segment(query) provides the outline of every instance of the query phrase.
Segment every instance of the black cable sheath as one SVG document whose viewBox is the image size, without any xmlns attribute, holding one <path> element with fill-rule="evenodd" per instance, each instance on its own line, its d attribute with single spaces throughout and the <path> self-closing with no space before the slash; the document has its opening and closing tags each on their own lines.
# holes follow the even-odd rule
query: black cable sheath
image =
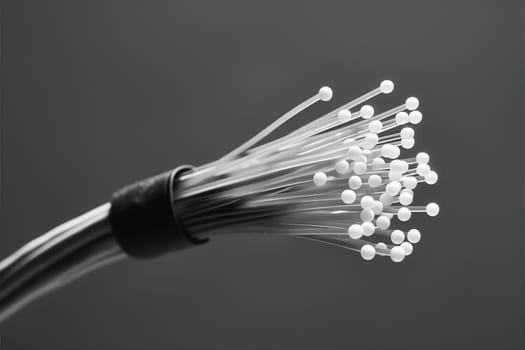
<svg viewBox="0 0 525 350">
<path fill-rule="evenodd" d="M 113 194 L 109 216 L 109 221 L 115 238 L 121 247 L 128 255 L 138 258 L 153 258 L 175 250 L 191 247 L 206 241 L 194 238 L 179 218 L 180 213 L 184 211 L 184 202 L 177 199 L 177 191 L 179 183 L 179 178 L 182 173 L 193 170 L 191 166 L 181 166 L 173 170 L 138 182 L 125 187 Z"/>
</svg>

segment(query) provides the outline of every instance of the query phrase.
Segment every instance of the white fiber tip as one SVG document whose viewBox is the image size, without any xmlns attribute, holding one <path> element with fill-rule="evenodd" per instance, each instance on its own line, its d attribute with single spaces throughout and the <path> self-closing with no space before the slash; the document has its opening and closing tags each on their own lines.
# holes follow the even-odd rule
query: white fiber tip
<svg viewBox="0 0 525 350">
<path fill-rule="evenodd" d="M 390 195 L 391 196 L 396 196 L 400 191 L 402 186 L 401 185 L 399 181 L 392 181 L 386 185 L 385 189 L 386 193 Z"/>
<path fill-rule="evenodd" d="M 366 134 L 363 141 L 362 142 L 362 147 L 368 150 L 369 150 L 375 147 L 379 140 L 379 138 L 377 134 L 373 133 L 370 133 Z"/>
<path fill-rule="evenodd" d="M 410 209 L 406 207 L 400 207 L 402 208 L 398 209 L 397 216 L 400 221 L 405 222 L 409 220 L 410 220 L 412 214 Z"/>
<path fill-rule="evenodd" d="M 362 118 L 367 119 L 371 118 L 374 114 L 374 109 L 372 106 L 368 105 L 363 105 L 360 110 L 360 114 Z"/>
<path fill-rule="evenodd" d="M 389 228 L 390 226 L 390 219 L 386 216 L 382 215 L 377 218 L 376 223 L 377 227 L 383 230 L 385 230 Z"/>
<path fill-rule="evenodd" d="M 416 156 L 416 162 L 419 164 L 428 164 L 430 157 L 428 153 L 424 152 L 419 152 Z"/>
<path fill-rule="evenodd" d="M 394 83 L 390 80 L 385 80 L 381 82 L 380 87 L 381 92 L 385 94 L 388 94 L 392 92 L 394 88 Z"/>
<path fill-rule="evenodd" d="M 373 259 L 376 253 L 375 249 L 372 245 L 368 244 L 364 245 L 363 245 L 360 250 L 361 256 L 364 260 L 369 260 Z"/>
<path fill-rule="evenodd" d="M 345 160 L 340 160 L 342 161 L 338 161 L 335 166 L 336 171 L 340 174 L 345 174 L 349 171 L 350 167 L 349 163 Z"/>
<path fill-rule="evenodd" d="M 422 113 L 418 111 L 411 111 L 409 115 L 409 119 L 410 123 L 415 124 L 419 124 L 422 120 Z"/>
<path fill-rule="evenodd" d="M 384 159 L 380 157 L 379 157 L 372 159 L 372 165 L 384 165 L 385 163 Z"/>
<path fill-rule="evenodd" d="M 374 204 L 374 200 L 371 196 L 365 195 L 367 196 L 363 196 L 360 201 L 360 204 L 363 209 L 372 209 L 372 208 Z"/>
<path fill-rule="evenodd" d="M 369 176 L 368 181 L 368 185 L 373 188 L 380 186 L 382 182 L 382 178 L 378 175 L 374 174 L 374 175 Z"/>
<path fill-rule="evenodd" d="M 405 105 L 407 109 L 411 110 L 415 110 L 419 105 L 419 100 L 415 97 L 410 97 L 408 98 L 407 99 Z"/>
<path fill-rule="evenodd" d="M 353 160 L 358 160 L 362 154 L 362 148 L 356 145 L 352 145 L 354 146 L 350 146 L 348 150 L 348 157 Z"/>
<path fill-rule="evenodd" d="M 369 222 L 364 222 L 360 225 L 363 229 L 363 235 L 366 236 L 372 236 L 375 231 L 375 227 L 373 223 Z"/>
<path fill-rule="evenodd" d="M 411 243 L 408 242 L 404 242 L 400 244 L 400 247 L 403 248 L 404 251 L 406 256 L 411 255 L 413 251 L 413 247 Z"/>
<path fill-rule="evenodd" d="M 361 175 L 367 172 L 367 166 L 365 162 L 361 161 L 356 161 L 354 162 L 353 163 L 353 170 L 357 175 Z"/>
<path fill-rule="evenodd" d="M 399 196 L 399 203 L 406 206 L 411 204 L 413 200 L 413 195 L 409 192 L 402 192 Z"/>
<path fill-rule="evenodd" d="M 400 172 L 390 170 L 388 174 L 389 180 L 394 181 L 400 181 L 404 175 Z"/>
<path fill-rule="evenodd" d="M 393 230 L 390 236 L 391 242 L 398 245 L 400 244 L 404 241 L 405 237 L 405 234 L 400 230 Z"/>
<path fill-rule="evenodd" d="M 398 159 L 392 160 L 389 166 L 391 171 L 400 172 L 404 172 L 406 171 L 405 162 Z"/>
<path fill-rule="evenodd" d="M 341 193 L 341 197 L 342 201 L 346 204 L 350 204 L 354 202 L 356 198 L 356 195 L 354 191 L 349 189 L 346 190 L 345 190 Z"/>
<path fill-rule="evenodd" d="M 374 218 L 375 214 L 374 213 L 371 209 L 365 209 L 361 211 L 360 216 L 361 221 L 366 222 L 371 222 Z"/>
<path fill-rule="evenodd" d="M 351 120 L 351 113 L 349 110 L 345 109 L 341 110 L 337 113 L 338 119 L 342 122 L 347 122 Z"/>
<path fill-rule="evenodd" d="M 381 214 L 384 208 L 384 207 L 381 201 L 374 201 L 374 203 L 371 209 L 374 213 L 376 215 L 377 215 Z"/>
<path fill-rule="evenodd" d="M 384 157 L 392 159 L 398 158 L 400 154 L 400 150 L 399 147 L 396 146 L 391 144 L 386 144 L 381 147 L 381 156 Z"/>
<path fill-rule="evenodd" d="M 415 144 L 415 140 L 412 138 L 410 139 L 402 139 L 401 142 L 401 146 L 405 149 L 409 149 L 413 148 Z"/>
<path fill-rule="evenodd" d="M 391 260 L 395 262 L 402 262 L 405 257 L 405 252 L 403 248 L 399 246 L 396 246 L 391 249 L 390 254 Z"/>
<path fill-rule="evenodd" d="M 383 126 L 382 122 L 378 120 L 374 120 L 369 123 L 369 128 L 370 132 L 374 133 L 378 133 L 382 130 Z"/>
<path fill-rule="evenodd" d="M 321 88 L 320 89 L 318 93 L 319 98 L 323 101 L 328 101 L 332 98 L 333 94 L 333 92 L 331 88 L 326 86 Z"/>
<path fill-rule="evenodd" d="M 405 127 L 400 131 L 400 135 L 402 139 L 410 139 L 414 138 L 415 133 L 413 128 L 409 127 Z"/>
<path fill-rule="evenodd" d="M 414 195 L 414 191 L 410 189 L 405 188 L 401 190 L 400 193 L 400 194 L 404 193 L 408 193 L 413 196 Z"/>
<path fill-rule="evenodd" d="M 392 196 L 387 193 L 382 193 L 379 198 L 384 207 L 389 206 L 393 203 L 393 196 Z"/>
<path fill-rule="evenodd" d="M 316 186 L 322 186 L 326 184 L 327 180 L 327 175 L 323 172 L 316 172 L 313 177 L 313 181 Z"/>
<path fill-rule="evenodd" d="M 436 216 L 439 214 L 440 208 L 438 204 L 434 203 L 428 203 L 426 207 L 426 212 L 428 216 Z"/>
<path fill-rule="evenodd" d="M 412 229 L 407 232 L 407 237 L 408 241 L 414 244 L 418 243 L 419 242 L 421 238 L 421 234 L 419 230 L 415 229 Z"/>
<path fill-rule="evenodd" d="M 416 172 L 421 176 L 426 176 L 429 172 L 430 174 L 431 169 L 429 165 L 424 163 L 419 163 L 416 169 Z"/>
<path fill-rule="evenodd" d="M 402 111 L 402 112 L 397 113 L 395 117 L 395 120 L 397 124 L 402 125 L 407 124 L 409 121 L 409 116 L 407 112 Z"/>
<path fill-rule="evenodd" d="M 363 235 L 363 228 L 360 226 L 362 225 L 354 224 L 348 228 L 348 233 L 350 238 L 354 239 L 358 239 L 362 237 Z"/>
<path fill-rule="evenodd" d="M 403 178 L 403 186 L 408 189 L 412 190 L 416 188 L 417 184 L 418 183 L 416 178 L 412 176 L 408 176 Z"/>
<path fill-rule="evenodd" d="M 351 189 L 356 190 L 360 188 L 362 184 L 362 181 L 360 177 L 355 175 L 354 175 L 350 177 L 348 181 L 348 184 Z"/>
<path fill-rule="evenodd" d="M 434 171 L 430 171 L 429 173 L 425 175 L 425 182 L 430 185 L 437 183 L 438 179 L 438 174 Z"/>
</svg>

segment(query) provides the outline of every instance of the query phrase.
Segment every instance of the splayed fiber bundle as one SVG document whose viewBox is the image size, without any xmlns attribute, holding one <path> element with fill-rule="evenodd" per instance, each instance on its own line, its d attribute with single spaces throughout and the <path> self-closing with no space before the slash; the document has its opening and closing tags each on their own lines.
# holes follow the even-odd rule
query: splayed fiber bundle
<svg viewBox="0 0 525 350">
<path fill-rule="evenodd" d="M 396 221 L 405 222 L 410 220 L 414 214 L 425 213 L 433 217 L 439 213 L 438 204 L 413 205 L 414 193 L 419 183 L 436 184 L 439 175 L 429 167 L 429 154 L 422 152 L 414 154 L 414 130 L 410 125 L 422 122 L 418 98 L 410 97 L 402 104 L 377 114 L 372 106 L 364 103 L 378 95 L 391 93 L 395 85 L 389 80 L 382 82 L 379 87 L 347 103 L 285 136 L 261 145 L 256 145 L 282 124 L 317 101 L 329 101 L 333 91 L 325 86 L 316 94 L 285 114 L 253 138 L 219 160 L 202 166 L 182 177 L 179 199 L 184 201 L 186 209 L 180 217 L 188 231 L 199 237 L 209 237 L 224 233 L 264 233 L 270 235 L 297 236 L 348 248 L 359 252 L 364 259 L 370 260 L 376 255 L 390 256 L 393 261 L 399 262 L 412 253 L 414 244 L 420 240 L 420 230 L 413 228 L 405 232 L 395 228 Z M 401 160 L 401 153 L 413 153 Z"/>
<path fill-rule="evenodd" d="M 388 256 L 395 262 L 401 261 L 413 252 L 413 245 L 421 239 L 420 230 L 412 228 L 405 232 L 395 228 L 398 223 L 409 221 L 415 213 L 425 213 L 433 217 L 440 211 L 437 204 L 413 205 L 414 191 L 420 183 L 433 184 L 437 182 L 438 174 L 429 167 L 429 154 L 421 152 L 400 160 L 401 153 L 414 147 L 414 130 L 407 125 L 420 123 L 423 115 L 418 111 L 419 101 L 412 96 L 399 106 L 377 114 L 372 106 L 363 104 L 377 95 L 391 93 L 394 87 L 392 81 L 383 81 L 379 87 L 349 102 L 283 137 L 261 144 L 262 140 L 288 120 L 314 103 L 332 99 L 332 89 L 324 87 L 316 94 L 285 114 L 253 138 L 217 161 L 196 168 L 184 166 L 125 187 L 114 193 L 109 202 L 52 230 L 28 243 L 0 263 L 0 323 L 33 300 L 96 269 L 126 257 L 149 258 L 184 248 L 196 246 L 220 235 L 259 233 L 270 235 L 295 236 L 356 250 L 368 261 L 378 255 Z"/>
</svg>

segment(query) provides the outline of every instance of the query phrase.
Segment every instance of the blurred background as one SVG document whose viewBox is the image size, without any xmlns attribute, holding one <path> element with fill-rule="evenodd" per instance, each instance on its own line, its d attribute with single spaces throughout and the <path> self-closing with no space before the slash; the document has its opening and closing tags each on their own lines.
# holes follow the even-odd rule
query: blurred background
<svg viewBox="0 0 525 350">
<path fill-rule="evenodd" d="M 431 1 L 427 0 L 267 1 L 6 0 L 2 2 L 2 76 L 0 256 L 5 256 L 24 243 L 60 223 L 106 201 L 115 188 L 185 163 L 200 164 L 211 161 L 238 145 L 325 84 L 334 88 L 334 98 L 299 117 L 299 124 L 377 86 L 383 78 L 396 82 L 394 94 L 384 97 L 374 106 L 394 106 L 412 94 L 420 97 L 424 121 L 416 127 L 416 149 L 429 152 L 441 178 L 437 186 L 418 193 L 420 202 L 435 201 L 442 205 L 439 218 L 418 218 L 414 223 L 424 234 L 414 253 L 400 265 L 381 258 L 367 263 L 350 251 L 292 238 L 242 237 L 216 239 L 202 247 L 147 262 L 130 260 L 97 272 L 29 306 L 0 328 L 4 349 L 420 349 L 522 349 L 524 345 L 523 166 L 523 1 Z"/>
</svg>

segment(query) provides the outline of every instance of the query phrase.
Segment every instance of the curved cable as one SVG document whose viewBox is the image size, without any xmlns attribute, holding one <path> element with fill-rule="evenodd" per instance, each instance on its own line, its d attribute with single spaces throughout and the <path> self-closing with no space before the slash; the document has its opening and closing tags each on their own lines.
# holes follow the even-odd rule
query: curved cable
<svg viewBox="0 0 525 350">
<path fill-rule="evenodd" d="M 0 299 L 9 293 L 18 286 L 36 275 L 47 267 L 68 254 L 72 251 L 111 231 L 106 219 L 109 211 L 109 204 L 104 204 L 73 220 L 52 230 L 44 236 L 48 239 L 43 241 L 40 237 L 29 243 L 14 253 L 14 257 L 7 257 L 0 265 Z"/>
<path fill-rule="evenodd" d="M 36 299 L 65 285 L 83 276 L 92 271 L 120 260 L 124 258 L 125 256 L 111 236 L 105 236 L 76 251 L 48 268 L 4 298 L 0 300 L 0 323 L 4 321 L 18 311 Z"/>
<path fill-rule="evenodd" d="M 111 234 L 111 229 L 108 222 L 109 204 L 104 204 L 79 217 L 72 220 L 54 229 L 30 242 L 7 258 L 0 262 L 0 323 L 21 308 L 40 296 L 56 289 L 95 269 L 121 259 L 125 256 Z"/>
</svg>

